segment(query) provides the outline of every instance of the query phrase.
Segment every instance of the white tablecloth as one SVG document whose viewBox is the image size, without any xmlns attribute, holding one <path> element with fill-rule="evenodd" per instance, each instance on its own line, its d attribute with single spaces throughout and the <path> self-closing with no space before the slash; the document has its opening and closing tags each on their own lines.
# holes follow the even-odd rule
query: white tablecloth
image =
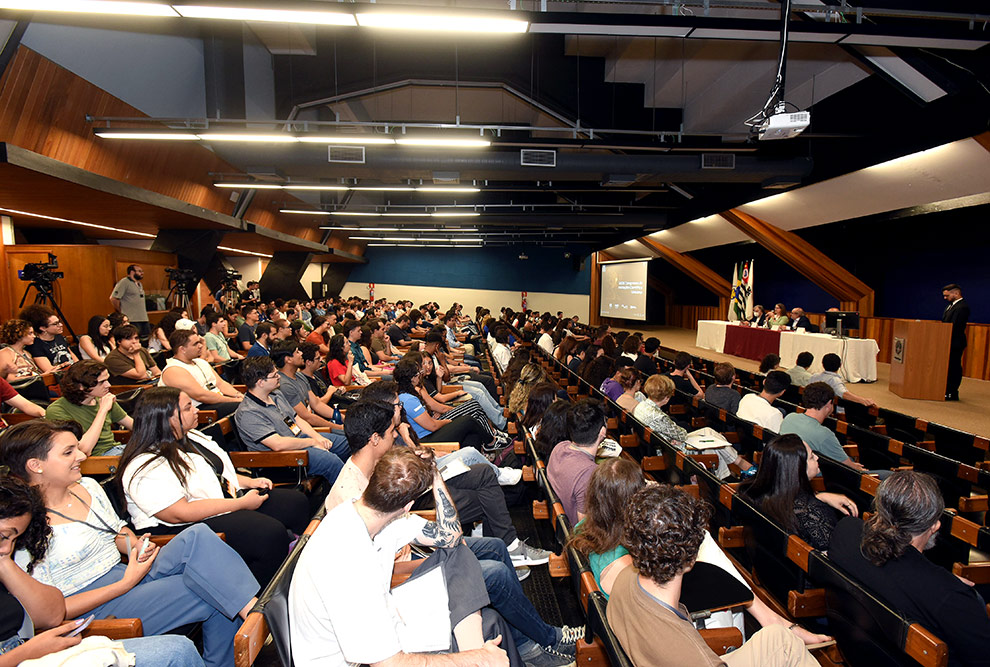
<svg viewBox="0 0 990 667">
<path fill-rule="evenodd" d="M 697 324 L 697 329 L 696 346 L 706 349 L 712 350 L 719 353 L 724 353 L 725 334 L 727 322 L 714 320 L 699 320 Z"/>
<path fill-rule="evenodd" d="M 789 368 L 795 365 L 797 355 L 803 351 L 811 352 L 815 358 L 809 370 L 813 374 L 822 371 L 821 359 L 825 354 L 832 353 L 838 354 L 842 360 L 840 372 L 848 382 L 875 382 L 877 378 L 877 356 L 880 348 L 874 339 L 838 339 L 826 334 L 816 334 L 789 332 L 781 332 L 780 347 L 781 367 Z"/>
<path fill-rule="evenodd" d="M 838 354 L 843 360 L 840 372 L 848 382 L 875 382 L 877 378 L 877 356 L 880 348 L 874 339 L 838 339 L 826 334 L 815 334 L 791 332 L 781 332 L 779 353 L 781 366 L 786 369 L 795 366 L 798 353 L 805 351 L 811 352 L 815 358 L 810 370 L 812 374 L 822 372 L 821 360 L 824 355 L 830 353 Z M 727 322 L 714 320 L 699 320 L 695 346 L 724 354 L 725 337 Z"/>
</svg>

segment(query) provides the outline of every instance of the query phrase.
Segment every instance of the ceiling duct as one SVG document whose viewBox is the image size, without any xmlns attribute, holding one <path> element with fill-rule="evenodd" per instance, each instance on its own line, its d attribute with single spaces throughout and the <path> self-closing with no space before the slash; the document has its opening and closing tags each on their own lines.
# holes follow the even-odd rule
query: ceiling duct
<svg viewBox="0 0 990 667">
<path fill-rule="evenodd" d="M 445 172 L 435 171 L 432 176 L 433 184 L 436 185 L 444 185 L 451 186 L 460 184 L 460 172 Z"/>
<path fill-rule="evenodd" d="M 520 149 L 520 162 L 521 166 L 545 167 L 556 167 L 556 150 L 551 150 Z"/>
<path fill-rule="evenodd" d="M 702 169 L 735 169 L 736 163 L 736 158 L 735 154 L 729 153 L 702 153 Z"/>
<path fill-rule="evenodd" d="M 365 164 L 365 147 L 361 146 L 341 145 L 328 145 L 328 162 L 335 163 Z"/>
</svg>

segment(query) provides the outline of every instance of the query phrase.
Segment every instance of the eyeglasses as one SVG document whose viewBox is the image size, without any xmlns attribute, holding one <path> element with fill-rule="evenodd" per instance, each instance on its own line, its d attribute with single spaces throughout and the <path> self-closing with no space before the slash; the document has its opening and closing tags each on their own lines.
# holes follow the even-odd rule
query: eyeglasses
<svg viewBox="0 0 990 667">
<path fill-rule="evenodd" d="M 279 375 L 277 371 L 273 373 L 266 376 L 266 379 L 272 380 L 277 379 Z"/>
<path fill-rule="evenodd" d="M 53 322 L 49 322 L 46 326 L 46 327 L 50 327 L 57 326 L 61 324 L 60 320 L 57 319 Z"/>
</svg>

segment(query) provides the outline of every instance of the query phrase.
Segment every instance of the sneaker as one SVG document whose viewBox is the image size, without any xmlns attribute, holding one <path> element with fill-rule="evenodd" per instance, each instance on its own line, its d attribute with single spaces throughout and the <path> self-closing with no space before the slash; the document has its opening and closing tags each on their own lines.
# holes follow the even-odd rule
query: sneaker
<svg viewBox="0 0 990 667">
<path fill-rule="evenodd" d="M 571 667 L 575 665 L 575 657 L 564 653 L 560 653 L 549 647 L 542 647 L 534 642 L 532 642 L 532 647 L 520 652 L 520 657 L 527 667 Z"/>
<path fill-rule="evenodd" d="M 483 537 L 483 522 L 479 521 L 473 525 L 470 537 L 474 538 Z"/>
<path fill-rule="evenodd" d="M 563 647 L 571 647 L 570 650 L 573 650 L 579 640 L 584 638 L 586 633 L 585 626 L 572 627 L 565 625 L 560 628 L 561 632 L 561 639 L 555 647 L 558 651 L 567 652 Z"/>
<path fill-rule="evenodd" d="M 521 480 L 523 475 L 522 470 L 510 467 L 502 467 L 498 469 L 497 477 L 497 481 L 500 486 L 512 486 L 519 483 Z"/>
<path fill-rule="evenodd" d="M 528 578 L 531 574 L 531 569 L 526 566 L 516 567 L 515 570 L 518 582 L 521 582 Z"/>
<path fill-rule="evenodd" d="M 509 550 L 510 558 L 515 566 L 524 565 L 539 565 L 547 563 L 552 552 L 527 545 L 524 541 L 518 539 L 518 544 L 515 549 Z"/>
</svg>

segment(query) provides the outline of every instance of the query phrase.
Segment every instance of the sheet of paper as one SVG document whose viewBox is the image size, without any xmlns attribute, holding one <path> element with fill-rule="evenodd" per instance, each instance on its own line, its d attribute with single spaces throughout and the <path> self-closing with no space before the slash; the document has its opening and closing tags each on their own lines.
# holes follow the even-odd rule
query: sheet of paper
<svg viewBox="0 0 990 667">
<path fill-rule="evenodd" d="M 397 628 L 401 646 L 406 653 L 418 653 L 450 650 L 451 630 L 447 588 L 441 567 L 437 567 L 429 572 L 411 579 L 392 589 L 390 594 L 392 607 L 400 621 Z"/>
</svg>

